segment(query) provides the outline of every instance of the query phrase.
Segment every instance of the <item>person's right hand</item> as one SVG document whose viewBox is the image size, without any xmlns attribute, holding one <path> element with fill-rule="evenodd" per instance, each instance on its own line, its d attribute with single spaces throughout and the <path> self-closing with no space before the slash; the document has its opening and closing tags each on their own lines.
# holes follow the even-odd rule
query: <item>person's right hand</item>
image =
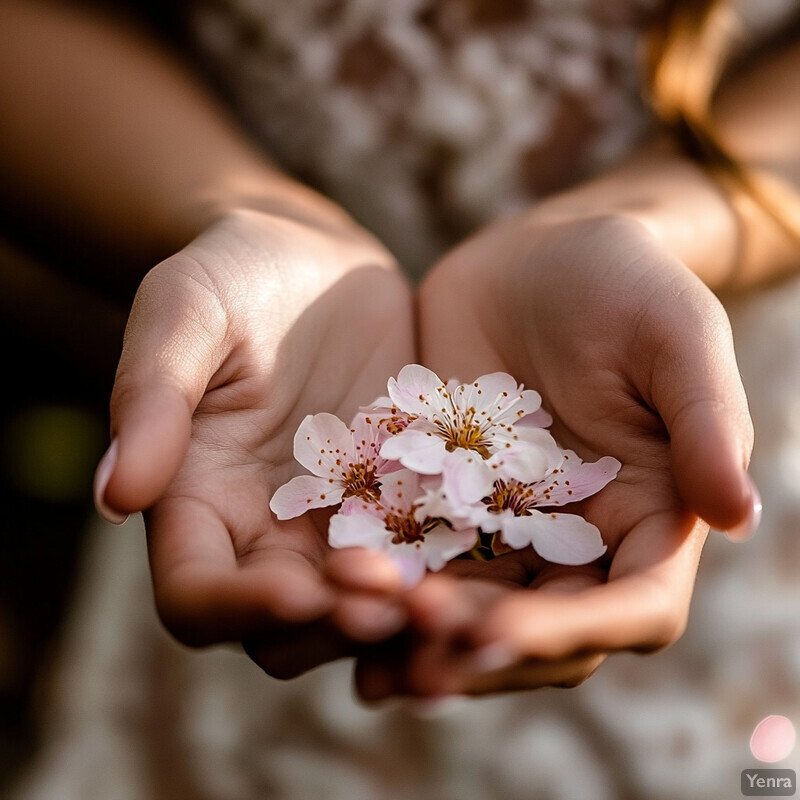
<svg viewBox="0 0 800 800">
<path fill-rule="evenodd" d="M 557 219 L 544 204 L 516 218 L 495 223 L 448 254 L 425 279 L 420 292 L 420 338 L 423 361 L 445 380 L 471 381 L 484 374 L 502 370 L 542 394 L 556 440 L 588 462 L 610 454 L 623 464 L 616 479 L 599 493 L 567 508 L 599 527 L 608 550 L 592 564 L 573 566 L 550 564 L 527 549 L 507 553 L 485 564 L 457 560 L 408 591 L 405 598 L 414 647 L 385 645 L 361 655 L 356 684 L 364 696 L 374 700 L 393 695 L 482 694 L 578 683 L 590 674 L 610 651 L 654 652 L 675 642 L 686 625 L 697 567 L 710 522 L 739 539 L 756 524 L 760 502 L 746 470 L 754 437 L 726 314 L 714 295 L 670 250 L 669 243 L 632 218 L 599 213 Z M 336 561 L 337 577 L 355 584 Z"/>
<path fill-rule="evenodd" d="M 385 392 L 385 379 L 413 358 L 412 295 L 389 253 L 343 215 L 326 215 L 322 224 L 300 216 L 258 211 L 238 211 L 227 214 L 180 252 L 155 267 L 142 281 L 130 316 L 111 402 L 111 447 L 98 468 L 95 500 L 108 518 L 146 509 L 149 552 L 157 606 L 168 629 L 181 641 L 193 645 L 242 640 L 251 657 L 270 674 L 287 678 L 351 651 L 352 643 L 327 620 L 337 601 L 320 571 L 326 551 L 327 515 L 278 522 L 267 505 L 274 490 L 295 474 L 292 439 L 300 421 L 309 413 L 329 411 L 348 421 L 360 405 Z M 403 624 L 395 609 L 364 600 L 365 620 L 379 638 Z"/>
</svg>

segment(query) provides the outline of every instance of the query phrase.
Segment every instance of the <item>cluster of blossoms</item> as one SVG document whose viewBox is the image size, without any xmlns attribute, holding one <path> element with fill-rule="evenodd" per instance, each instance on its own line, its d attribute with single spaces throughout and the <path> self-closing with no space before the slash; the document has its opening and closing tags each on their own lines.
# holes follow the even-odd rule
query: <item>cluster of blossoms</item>
<svg viewBox="0 0 800 800">
<path fill-rule="evenodd" d="M 495 555 L 531 545 L 545 560 L 561 564 L 586 564 L 606 552 L 599 530 L 578 515 L 553 512 L 554 508 L 587 498 L 613 480 L 621 466 L 618 460 L 606 456 L 593 463 L 582 462 L 574 452 L 561 450 L 547 429 L 553 420 L 541 408 L 540 394 L 523 388 L 505 372 L 486 375 L 469 384 L 444 383 L 435 373 L 420 365 L 409 365 L 388 382 L 388 395 L 361 410 L 350 426 L 328 412 L 305 417 L 294 439 L 294 458 L 312 474 L 296 477 L 277 490 L 269 506 L 280 520 L 296 517 L 308 510 L 342 503 L 329 525 L 329 543 L 334 547 L 363 546 L 384 551 L 397 563 L 408 585 L 419 581 L 427 569 L 439 570 L 452 558 L 476 549 L 487 536 Z"/>
</svg>

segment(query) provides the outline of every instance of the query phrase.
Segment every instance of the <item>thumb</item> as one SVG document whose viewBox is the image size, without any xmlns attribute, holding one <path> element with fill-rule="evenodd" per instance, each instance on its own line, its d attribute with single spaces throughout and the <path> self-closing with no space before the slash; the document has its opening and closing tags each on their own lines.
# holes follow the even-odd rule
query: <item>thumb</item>
<svg viewBox="0 0 800 800">
<path fill-rule="evenodd" d="M 757 527 L 761 510 L 760 496 L 747 470 L 753 443 L 753 431 L 745 394 L 737 366 L 730 324 L 722 307 L 714 298 L 689 319 L 684 313 L 679 324 L 670 327 L 669 344 L 661 349 L 652 366 L 652 401 L 665 422 L 670 436 L 672 463 L 678 490 L 689 508 L 713 527 L 727 532 L 731 539 L 746 539 Z"/>
<path fill-rule="evenodd" d="M 161 496 L 179 470 L 189 445 L 193 415 L 212 377 L 226 357 L 227 315 L 212 288 L 192 273 L 197 271 L 197 264 L 183 265 L 180 254 L 159 265 L 145 277 L 137 293 L 126 328 L 122 353 L 110 402 L 112 443 L 99 465 L 95 477 L 95 503 L 101 515 L 114 522 L 124 521 L 126 514 L 148 508 Z"/>
</svg>

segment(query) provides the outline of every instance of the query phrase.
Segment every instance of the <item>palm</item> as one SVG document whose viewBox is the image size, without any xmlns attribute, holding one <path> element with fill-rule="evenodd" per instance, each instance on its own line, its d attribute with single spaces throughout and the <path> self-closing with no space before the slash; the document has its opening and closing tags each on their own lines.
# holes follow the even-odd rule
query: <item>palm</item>
<svg viewBox="0 0 800 800">
<path fill-rule="evenodd" d="M 665 421 L 655 408 L 668 392 L 659 387 L 659 365 L 670 356 L 669 303 L 687 320 L 689 309 L 704 313 L 713 303 L 687 271 L 672 263 L 636 230 L 612 230 L 611 241 L 583 241 L 528 229 L 522 241 L 511 225 L 490 230 L 453 252 L 433 272 L 422 288 L 420 301 L 423 360 L 443 377 L 470 380 L 486 372 L 503 369 L 543 395 L 544 405 L 554 416 L 552 432 L 561 445 L 575 450 L 585 461 L 612 454 L 624 464 L 616 480 L 599 494 L 583 502 L 577 510 L 600 529 L 609 551 L 599 564 L 583 567 L 551 566 L 526 550 L 513 553 L 486 564 L 456 564 L 449 570 L 455 581 L 432 576 L 412 593 L 409 603 L 419 626 L 434 639 L 443 635 L 466 637 L 473 644 L 505 639 L 540 666 L 548 661 L 547 678 L 520 678 L 521 686 L 554 681 L 553 663 L 573 668 L 576 655 L 618 648 L 656 649 L 676 639 L 685 621 L 697 563 L 707 528 L 688 510 L 676 484 L 671 441 Z M 438 672 L 417 653 L 408 663 L 411 683 Z M 450 691 L 480 690 L 485 684 L 463 675 L 443 685 Z"/>
<path fill-rule="evenodd" d="M 294 474 L 293 436 L 304 415 L 327 410 L 349 420 L 360 405 L 379 395 L 388 375 L 413 358 L 410 292 L 391 267 L 390 258 L 375 245 L 254 214 L 210 232 L 149 276 L 149 296 L 158 292 L 160 282 L 168 283 L 170 302 L 180 305 L 182 318 L 201 319 L 204 335 L 180 330 L 171 339 L 209 343 L 205 357 L 214 362 L 194 413 L 188 451 L 177 476 L 148 515 L 148 536 L 157 598 L 167 625 L 183 640 L 198 644 L 227 639 L 247 639 L 258 661 L 274 673 L 288 675 L 340 654 L 341 643 L 331 632 L 328 649 L 318 645 L 314 654 L 292 655 L 288 640 L 298 641 L 318 632 L 330 603 L 320 571 L 327 547 L 322 518 L 307 515 L 298 520 L 278 524 L 267 505 L 274 490 Z"/>
<path fill-rule="evenodd" d="M 576 450 L 585 460 L 613 454 L 624 465 L 616 481 L 600 494 L 584 502 L 581 510 L 602 529 L 611 556 L 642 523 L 657 524 L 684 511 L 672 475 L 670 442 L 664 422 L 652 406 L 650 373 L 634 364 L 637 350 L 647 348 L 648 325 L 656 325 L 661 289 L 672 285 L 667 277 L 645 274 L 625 278 L 627 283 L 640 285 L 638 296 L 623 290 L 609 272 L 617 267 L 622 274 L 629 268 L 613 253 L 608 266 L 600 262 L 596 253 L 578 255 L 559 264 L 557 270 L 540 269 L 535 275 L 527 258 L 518 256 L 506 272 L 506 286 L 488 269 L 480 278 L 482 252 L 467 246 L 443 263 L 424 286 L 421 304 L 425 360 L 445 375 L 461 375 L 465 380 L 492 369 L 503 369 L 543 395 L 543 403 L 554 417 L 552 432 L 561 445 Z M 494 292 L 484 291 L 480 281 L 489 278 L 494 285 Z M 577 296 L 567 287 L 580 284 L 585 294 Z M 543 241 L 541 258 L 553 257 Z M 603 303 L 591 303 L 588 299 L 602 296 Z M 469 309 L 469 316 L 459 316 L 459 309 Z"/>
</svg>

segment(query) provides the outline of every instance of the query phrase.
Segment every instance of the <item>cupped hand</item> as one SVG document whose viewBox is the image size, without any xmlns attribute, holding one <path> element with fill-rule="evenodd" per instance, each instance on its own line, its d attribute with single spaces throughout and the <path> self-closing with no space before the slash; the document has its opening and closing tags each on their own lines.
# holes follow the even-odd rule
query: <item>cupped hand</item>
<svg viewBox="0 0 800 800">
<path fill-rule="evenodd" d="M 150 557 L 157 606 L 165 624 L 181 640 L 194 646 L 229 640 L 243 641 L 248 652 L 268 673 L 286 678 L 351 651 L 352 643 L 327 620 L 336 600 L 320 569 L 327 551 L 325 514 L 278 523 L 267 505 L 275 489 L 295 474 L 292 437 L 305 414 L 329 411 L 349 421 L 359 406 L 385 391 L 386 377 L 413 359 L 411 294 L 389 254 L 343 215 L 313 219 L 305 215 L 243 210 L 227 214 L 179 253 L 155 267 L 141 283 L 130 317 L 111 402 L 112 446 L 99 471 L 98 501 L 107 512 L 123 514 L 145 509 Z"/>
<path fill-rule="evenodd" d="M 609 454 L 623 463 L 617 479 L 576 509 L 599 528 L 609 549 L 599 563 L 582 567 L 553 566 L 522 550 L 483 564 L 454 563 L 443 574 L 429 576 L 407 596 L 414 645 L 362 658 L 358 680 L 363 695 L 476 693 L 579 683 L 613 650 L 655 651 L 674 642 L 685 628 L 698 562 L 709 524 L 739 535 L 756 521 L 758 497 L 746 473 L 752 442 L 752 431 L 725 313 L 713 294 L 642 224 L 619 216 L 557 221 L 535 213 L 493 226 L 455 250 L 434 269 L 420 290 L 420 322 L 423 360 L 443 378 L 469 379 L 501 369 L 542 394 L 557 442 L 590 461 Z"/>
</svg>

